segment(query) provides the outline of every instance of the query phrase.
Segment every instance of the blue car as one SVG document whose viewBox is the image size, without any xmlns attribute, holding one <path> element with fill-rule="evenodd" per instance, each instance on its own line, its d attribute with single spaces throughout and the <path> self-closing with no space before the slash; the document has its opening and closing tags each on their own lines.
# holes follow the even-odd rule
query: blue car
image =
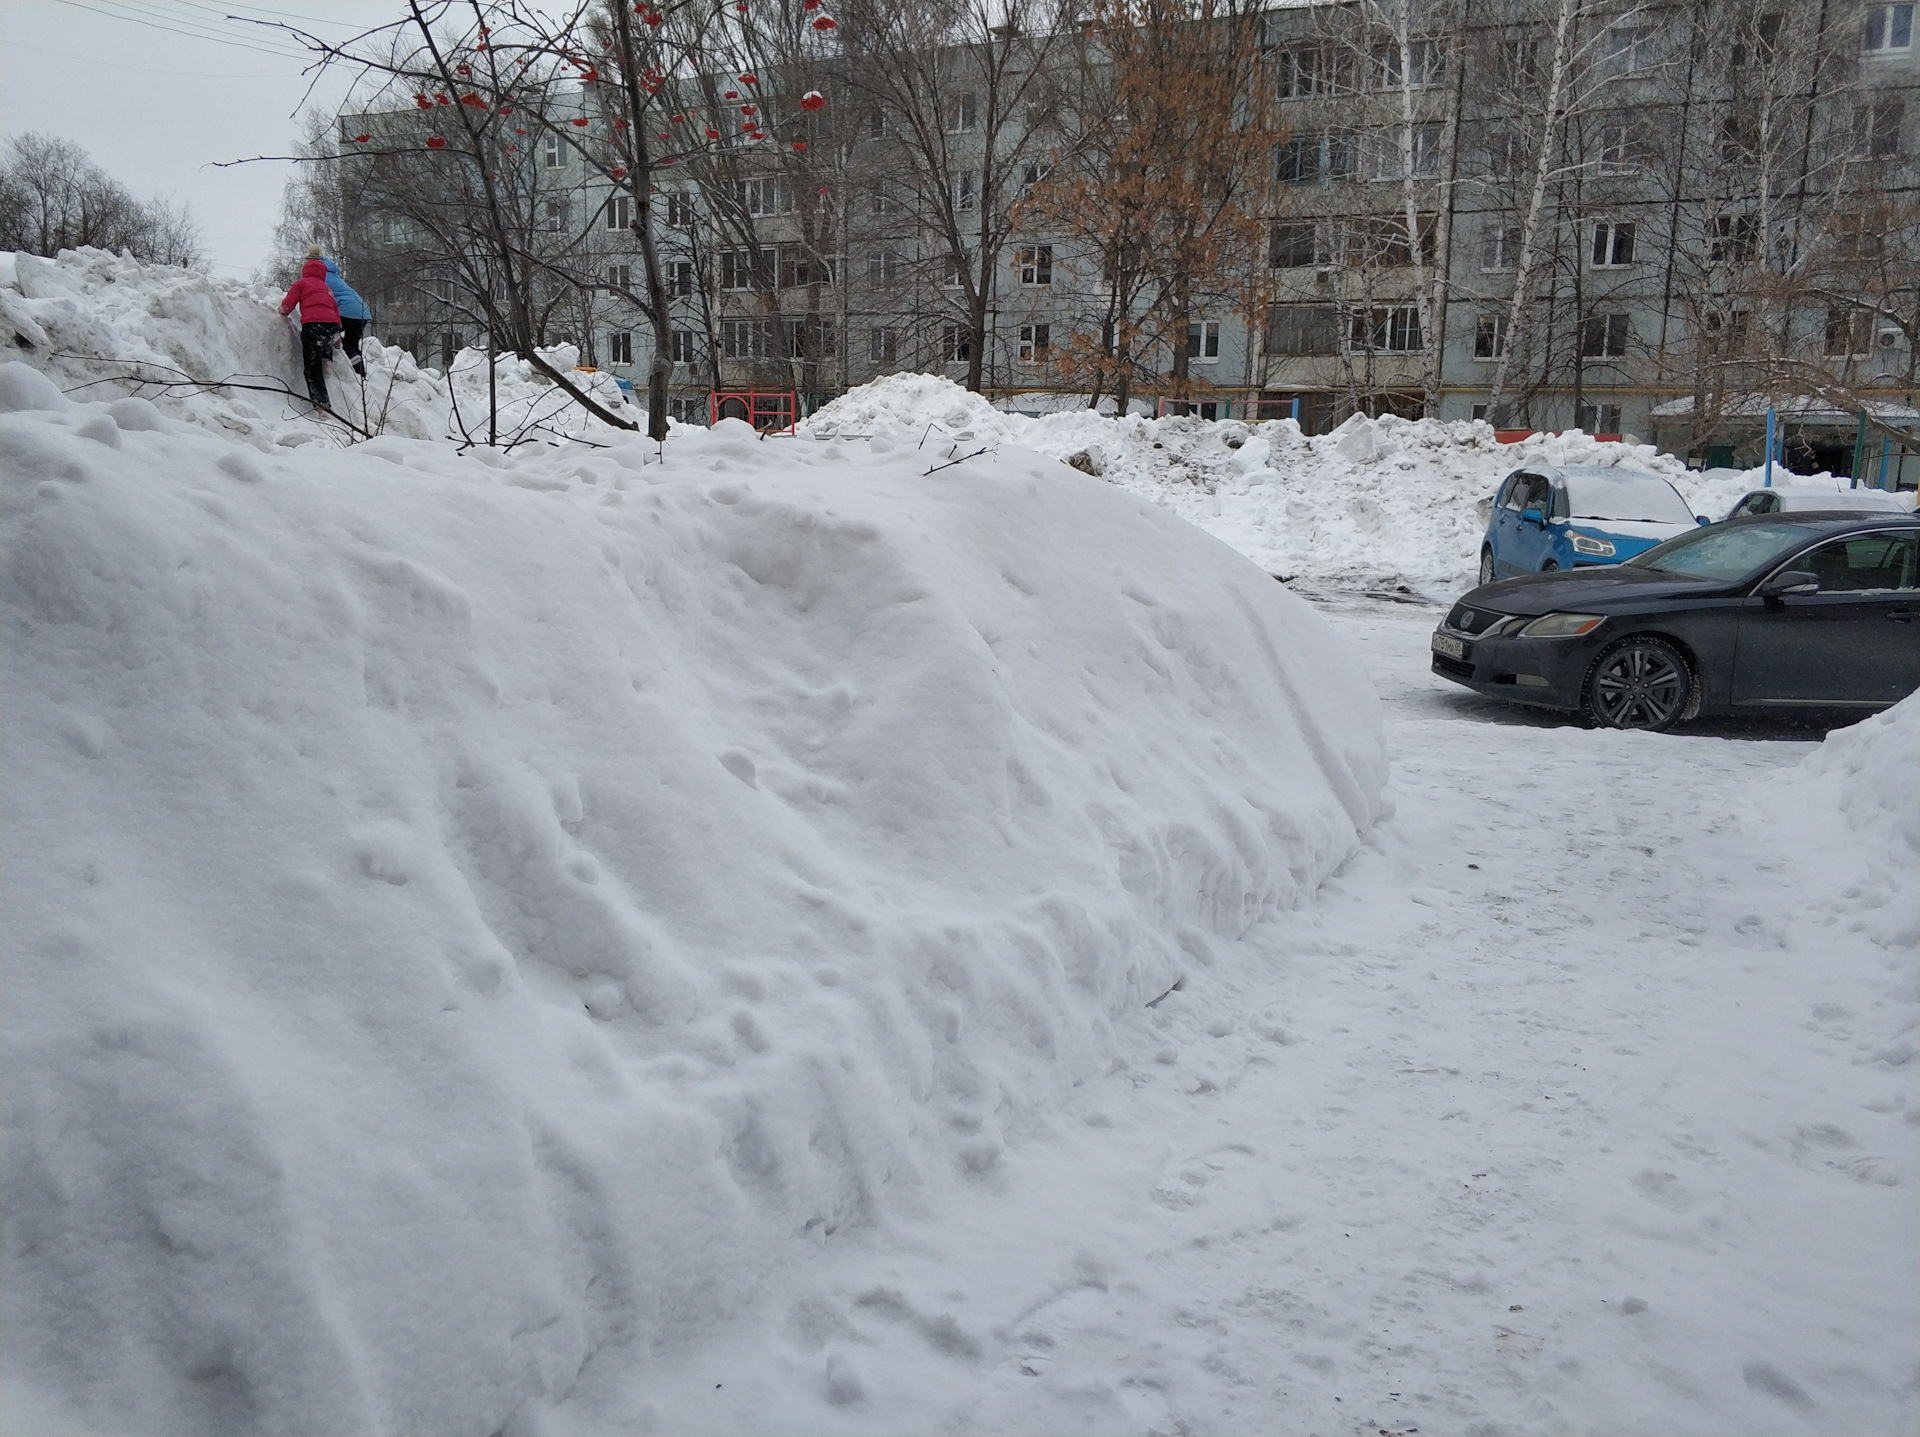
<svg viewBox="0 0 1920 1437">
<path fill-rule="evenodd" d="M 1537 466 L 1511 473 L 1496 493 L 1480 556 L 1479 581 L 1483 584 L 1523 574 L 1618 564 L 1668 539 L 1711 521 L 1695 514 L 1670 482 L 1655 474 L 1628 469 Z"/>
</svg>

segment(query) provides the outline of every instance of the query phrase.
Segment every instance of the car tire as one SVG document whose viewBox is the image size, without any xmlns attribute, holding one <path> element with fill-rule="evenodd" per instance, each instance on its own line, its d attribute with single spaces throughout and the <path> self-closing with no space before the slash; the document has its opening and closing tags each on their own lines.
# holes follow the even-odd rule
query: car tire
<svg viewBox="0 0 1920 1437">
<path fill-rule="evenodd" d="M 1699 710 L 1698 680 L 1683 654 L 1668 641 L 1649 635 L 1629 636 L 1604 649 L 1588 672 L 1582 691 L 1582 712 L 1594 726 L 1661 733 Z"/>
<path fill-rule="evenodd" d="M 1486 585 L 1495 582 L 1496 576 L 1493 556 L 1490 547 L 1482 550 L 1479 567 L 1479 584 Z"/>
<path fill-rule="evenodd" d="M 1559 566 L 1556 560 L 1548 559 L 1541 566 L 1540 572 L 1545 573 L 1558 571 Z"/>
</svg>

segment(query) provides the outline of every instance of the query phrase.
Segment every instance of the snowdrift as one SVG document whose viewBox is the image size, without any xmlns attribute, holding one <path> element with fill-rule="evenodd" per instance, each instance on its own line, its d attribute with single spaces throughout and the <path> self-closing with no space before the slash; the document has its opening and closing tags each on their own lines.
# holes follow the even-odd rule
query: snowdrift
<svg viewBox="0 0 1920 1437">
<path fill-rule="evenodd" d="M 425 439 L 487 437 L 487 359 L 484 351 L 463 350 L 447 374 L 419 368 L 410 354 L 370 338 L 363 343 L 364 381 L 340 359 L 329 367 L 329 398 L 352 427 L 317 416 L 306 400 L 296 334 L 278 312 L 281 293 L 170 267 L 146 264 L 91 248 L 63 252 L 54 260 L 25 254 L 0 256 L 0 331 L 9 331 L 15 355 L 79 398 L 149 397 L 166 413 L 267 450 L 317 442 L 340 444 L 360 433 Z M 569 434 L 612 431 L 551 384 L 534 376 L 530 363 L 509 355 L 495 361 L 500 433 L 560 439 Z M 583 371 L 573 377 L 609 411 L 644 424 L 644 412 L 627 405 L 612 378 Z M 579 361 L 579 349 L 564 344 L 541 354 L 558 369 L 569 370 Z"/>
<path fill-rule="evenodd" d="M 1920 693 L 1887 710 L 1829 735 L 1810 756 L 1780 778 L 1760 799 L 1756 821 L 1779 833 L 1781 852 L 1792 855 L 1812 911 L 1824 910 L 1825 921 L 1863 932 L 1898 956 L 1903 988 L 1911 993 L 1911 960 L 1920 938 Z M 1908 1031 L 1906 1049 L 1912 1056 L 1914 1033 Z"/>
<path fill-rule="evenodd" d="M 1698 512 L 1719 516 L 1759 478 L 1729 470 L 1707 480 L 1650 446 L 1597 441 L 1577 432 L 1501 445 L 1486 423 L 1354 417 L 1332 434 L 1306 437 L 1291 420 L 1249 423 L 1180 417 L 1103 418 L 1081 408 L 1032 418 L 1004 412 L 938 375 L 893 375 L 855 390 L 819 410 L 803 427 L 815 434 L 886 433 L 919 441 L 932 425 L 935 436 L 1027 446 L 1090 471 L 1197 524 L 1279 576 L 1312 587 L 1406 588 L 1448 598 L 1473 585 L 1492 492 L 1505 475 L 1524 464 L 1627 465 L 1669 477 Z"/>
<path fill-rule="evenodd" d="M 391 436 L 346 449 L 228 439 L 137 398 L 71 404 L 37 368 L 0 364 L 4 816 L 5 1424 L 190 1432 L 538 1429 L 546 1404 L 678 1342 L 739 1305 L 779 1261 L 911 1201 L 917 1183 L 991 1182 L 1006 1128 L 1112 1060 L 1115 1028 L 1257 920 L 1296 903 L 1347 855 L 1381 809 L 1385 767 L 1376 699 L 1358 661 L 1302 601 L 1211 537 L 1115 487 L 1013 447 L 927 475 L 929 455 L 892 441 L 761 440 L 737 422 L 651 446 L 470 452 Z M 209 323 L 211 368 L 262 359 Z"/>
</svg>

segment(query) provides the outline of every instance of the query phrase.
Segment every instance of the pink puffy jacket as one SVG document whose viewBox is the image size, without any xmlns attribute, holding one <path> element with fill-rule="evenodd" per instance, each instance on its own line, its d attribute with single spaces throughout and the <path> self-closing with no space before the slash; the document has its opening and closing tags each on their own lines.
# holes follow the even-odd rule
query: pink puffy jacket
<svg viewBox="0 0 1920 1437">
<path fill-rule="evenodd" d="M 337 304 L 327 283 L 325 262 L 319 258 L 305 261 L 301 277 L 289 288 L 279 310 L 284 316 L 299 306 L 302 324 L 321 323 L 341 324 L 341 318 Z"/>
</svg>

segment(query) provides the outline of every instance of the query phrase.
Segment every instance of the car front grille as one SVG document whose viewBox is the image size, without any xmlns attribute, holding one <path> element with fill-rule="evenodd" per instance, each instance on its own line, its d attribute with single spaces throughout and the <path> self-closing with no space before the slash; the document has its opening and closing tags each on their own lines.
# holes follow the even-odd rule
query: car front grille
<svg viewBox="0 0 1920 1437">
<path fill-rule="evenodd" d="M 1507 616 L 1494 611 L 1477 609 L 1463 603 L 1454 605 L 1446 621 L 1447 627 L 1457 632 L 1472 635 L 1481 633 Z"/>
<path fill-rule="evenodd" d="M 1435 670 L 1457 678 L 1469 679 L 1473 677 L 1474 667 L 1471 663 L 1460 661 L 1435 653 L 1432 657 L 1432 665 Z"/>
</svg>

